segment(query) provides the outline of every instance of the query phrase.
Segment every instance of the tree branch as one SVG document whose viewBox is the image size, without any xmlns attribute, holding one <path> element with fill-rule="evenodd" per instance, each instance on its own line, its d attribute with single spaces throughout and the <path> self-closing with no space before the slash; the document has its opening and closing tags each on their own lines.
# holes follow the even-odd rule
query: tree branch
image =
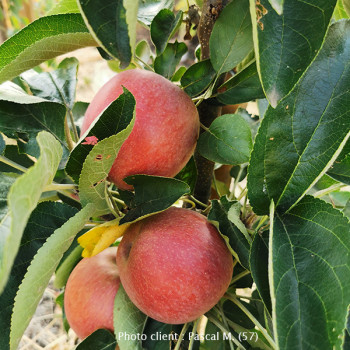
<svg viewBox="0 0 350 350">
<path fill-rule="evenodd" d="M 209 43 L 210 36 L 215 22 L 223 8 L 227 4 L 228 0 L 205 0 L 203 5 L 201 17 L 198 29 L 198 34 L 201 46 L 201 60 L 210 58 Z M 197 181 L 194 192 L 194 197 L 204 203 L 208 203 L 211 188 L 212 176 L 214 168 L 214 162 L 208 160 L 200 155 L 197 149 L 196 149 L 194 157 L 196 162 L 198 173 Z M 198 107 L 200 121 L 205 127 L 209 127 L 215 118 L 221 114 L 221 107 L 210 104 L 206 99 Z M 205 131 L 202 128 L 201 133 Z"/>
</svg>

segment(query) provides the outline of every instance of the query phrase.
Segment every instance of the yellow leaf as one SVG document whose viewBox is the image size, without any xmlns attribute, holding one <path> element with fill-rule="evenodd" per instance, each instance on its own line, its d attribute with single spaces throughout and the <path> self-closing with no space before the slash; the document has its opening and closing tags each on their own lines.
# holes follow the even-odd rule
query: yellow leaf
<svg viewBox="0 0 350 350">
<path fill-rule="evenodd" d="M 83 235 L 78 238 L 78 242 L 84 249 L 82 253 L 82 257 L 91 257 L 101 252 L 115 242 L 118 238 L 122 236 L 130 224 L 119 225 L 119 218 L 105 223 L 95 227 L 90 230 Z"/>
</svg>

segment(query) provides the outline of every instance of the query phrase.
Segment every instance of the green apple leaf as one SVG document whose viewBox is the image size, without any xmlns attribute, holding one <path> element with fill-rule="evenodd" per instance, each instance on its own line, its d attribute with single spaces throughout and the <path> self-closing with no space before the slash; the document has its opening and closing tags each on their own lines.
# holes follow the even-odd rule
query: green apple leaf
<svg viewBox="0 0 350 350">
<path fill-rule="evenodd" d="M 222 164 L 230 164 L 235 165 L 248 162 L 251 149 L 252 149 L 252 137 L 250 127 L 243 117 L 238 114 L 227 114 L 216 118 L 210 126 L 208 130 L 201 134 L 198 141 L 197 148 L 202 156 L 212 161 Z"/>
<path fill-rule="evenodd" d="M 337 181 L 350 185 L 350 154 L 348 154 L 342 161 L 338 163 L 337 160 L 328 171 L 327 174 Z"/>
<path fill-rule="evenodd" d="M 155 72 L 169 79 L 172 77 L 175 72 L 176 68 L 180 61 L 182 57 L 188 50 L 188 49 L 185 43 L 176 41 L 173 43 L 169 43 L 161 55 L 157 56 L 154 62 L 154 68 Z"/>
<path fill-rule="evenodd" d="M 135 46 L 136 40 L 136 25 L 137 19 L 138 1 L 132 0 L 105 0 L 102 7 L 100 0 L 78 0 L 78 5 L 82 14 L 86 24 L 95 40 L 103 49 L 110 56 L 119 60 L 121 68 L 126 68 L 130 64 Z"/>
<path fill-rule="evenodd" d="M 174 4 L 174 0 L 139 0 L 139 5 L 137 17 L 138 21 L 142 23 L 147 26 L 151 25 L 151 23 L 154 18 L 162 9 L 166 9 L 173 10 Z"/>
<path fill-rule="evenodd" d="M 76 88 L 77 82 L 78 60 L 75 58 L 66 58 L 59 64 L 58 68 L 50 72 L 38 73 L 32 70 L 22 74 L 21 77 L 25 81 L 33 95 L 37 96 L 43 99 L 59 103 L 65 105 L 68 110 L 72 111 L 75 101 Z"/>
<path fill-rule="evenodd" d="M 75 349 L 76 350 L 95 350 L 99 349 L 108 350 L 115 350 L 117 345 L 117 342 L 113 334 L 109 331 L 105 329 L 99 329 L 93 333 L 83 340 Z"/>
<path fill-rule="evenodd" d="M 75 13 L 80 13 L 79 8 L 76 0 L 61 0 L 51 8 L 46 14 L 47 16 L 60 14 Z"/>
<path fill-rule="evenodd" d="M 261 233 L 263 234 L 256 233 L 251 247 L 250 255 L 249 260 L 250 266 L 250 270 L 260 296 L 270 314 L 271 314 L 272 310 L 270 292 L 268 274 L 268 234 L 268 230 Z"/>
<path fill-rule="evenodd" d="M 80 14 L 61 14 L 59 15 L 50 16 L 40 18 L 29 25 L 3 43 L 0 47 L 0 83 L 13 78 L 25 71 L 36 66 L 40 63 L 65 53 L 88 46 L 98 46 L 90 34 Z"/>
<path fill-rule="evenodd" d="M 19 153 L 18 147 L 15 145 L 7 145 L 5 151 L 3 155 L 8 159 L 22 166 L 22 167 L 27 168 L 31 167 L 35 163 L 25 154 Z M 16 169 L 13 167 L 2 162 L 0 162 L 0 172 L 23 174 L 23 172 L 18 169 Z"/>
<path fill-rule="evenodd" d="M 285 0 L 269 0 L 269 2 L 273 9 L 280 15 L 283 13 L 283 5 Z"/>
<path fill-rule="evenodd" d="M 148 317 L 139 310 L 131 301 L 127 295 L 121 283 L 115 298 L 114 309 L 114 330 L 117 341 L 121 349 L 126 350 L 142 350 L 142 344 L 140 339 L 132 340 L 129 339 L 124 335 L 143 334 L 146 323 Z"/>
<path fill-rule="evenodd" d="M 230 250 L 233 255 L 240 263 L 244 268 L 249 269 L 249 257 L 250 245 L 243 233 L 240 230 L 233 222 L 229 220 L 228 215 L 229 210 L 233 205 L 237 203 L 236 201 L 229 201 L 226 197 L 222 197 L 220 201 L 216 200 L 212 200 L 212 207 L 207 218 L 216 225 L 223 236 Z"/>
<path fill-rule="evenodd" d="M 148 318 L 144 330 L 144 334 L 148 337 L 142 344 L 143 349 L 148 350 L 170 350 L 172 341 L 168 339 L 161 339 L 161 336 L 158 336 L 158 340 L 156 335 L 167 334 L 172 334 L 176 325 L 166 324 L 155 320 L 151 318 Z"/>
<path fill-rule="evenodd" d="M 343 338 L 343 333 L 350 303 L 350 264 L 349 260 L 350 244 L 350 224 L 348 219 L 340 212 L 324 201 L 308 196 L 300 201 L 288 214 L 281 215 L 277 214 L 270 228 L 269 249 L 269 274 L 272 303 L 274 330 L 274 337 L 279 349 L 310 349 L 310 343 L 314 349 L 341 349 Z"/>
<path fill-rule="evenodd" d="M 106 181 L 111 168 L 124 141 L 127 139 L 131 132 L 133 127 L 135 118 L 133 118 L 128 126 L 127 126 L 117 134 L 104 139 L 96 144 L 86 158 L 84 162 L 79 181 L 79 194 L 82 205 L 84 206 L 90 203 L 94 204 L 97 216 L 110 212 L 106 199 Z"/>
<path fill-rule="evenodd" d="M 253 50 L 252 25 L 249 10 L 249 2 L 246 0 L 235 0 L 228 4 L 223 10 L 215 23 L 209 42 L 211 62 L 218 75 L 234 68 Z"/>
<path fill-rule="evenodd" d="M 41 246 L 45 243 L 46 239 L 58 228 L 63 225 L 66 221 L 76 213 L 76 210 L 65 204 L 49 202 L 42 202 L 36 207 L 29 218 L 28 223 L 24 231 L 18 253 L 16 258 L 7 284 L 4 291 L 0 296 L 0 307 L 1 311 L 0 320 L 0 326 L 2 330 L 0 334 L 0 348 L 3 350 L 9 350 L 10 336 L 11 316 L 15 297 L 18 289 L 32 260 Z"/>
<path fill-rule="evenodd" d="M 176 71 L 172 77 L 171 76 L 171 81 L 174 82 L 179 82 L 186 71 L 186 67 L 182 66 L 180 66 Z"/>
<path fill-rule="evenodd" d="M 158 55 L 162 53 L 165 49 L 169 41 L 178 29 L 182 22 L 183 12 L 179 11 L 175 16 L 171 10 L 167 9 L 163 9 L 153 18 L 150 28 L 150 32 L 152 41 L 156 48 Z"/>
<path fill-rule="evenodd" d="M 85 159 L 93 148 L 95 143 L 97 142 L 119 133 L 127 127 L 131 121 L 133 117 L 135 105 L 135 100 L 132 94 L 128 90 L 124 88 L 124 93 L 122 94 L 106 108 L 90 127 L 88 131 L 85 133 L 71 153 L 66 168 L 66 172 L 78 183 Z M 89 142 L 89 140 L 93 140 L 93 142 Z"/>
<path fill-rule="evenodd" d="M 86 222 L 95 212 L 93 205 L 88 205 L 73 216 L 52 234 L 38 251 L 31 263 L 16 295 L 11 322 L 10 346 L 10 350 L 16 350 L 20 340 L 32 317 L 47 285 L 62 257 L 64 253 L 70 246 L 76 234 L 83 229 Z"/>
<path fill-rule="evenodd" d="M 337 158 L 350 135 L 350 111 L 348 107 L 348 101 L 350 94 L 350 68 L 348 64 L 350 57 L 350 42 L 347 38 L 350 34 L 350 21 L 344 20 L 333 24 L 330 28 L 324 45 L 311 65 L 290 94 L 275 109 L 269 107 L 262 121 L 251 156 L 248 172 L 248 196 L 256 214 L 268 214 L 270 202 L 273 199 L 277 206 L 286 211 L 304 196 L 309 189 L 319 180 Z"/>
<path fill-rule="evenodd" d="M 51 184 L 57 170 L 62 154 L 62 149 L 59 144 L 52 135 L 46 132 L 42 132 L 38 134 L 37 140 L 41 150 L 41 154 L 37 162 L 24 174 L 19 177 L 12 186 L 7 197 L 8 203 L 7 213 L 3 216 L 0 225 L 0 294 L 7 282 L 14 261 L 19 249 L 21 238 L 29 217 L 31 213 L 35 208 L 46 185 Z"/>
<path fill-rule="evenodd" d="M 313 60 L 322 44 L 330 22 L 337 0 L 320 0 L 314 3 L 313 1 L 291 0 L 284 0 L 283 14 L 278 14 L 271 6 L 271 0 L 261 0 L 257 4 L 255 0 L 250 0 L 251 12 L 253 27 L 255 50 L 257 65 L 264 91 L 271 105 L 275 108 L 279 101 L 289 93 L 307 68 Z"/>
<path fill-rule="evenodd" d="M 221 103 L 226 105 L 243 103 L 248 102 L 252 100 L 265 98 L 265 97 L 260 81 L 256 66 L 256 62 L 253 62 L 244 69 L 234 76 L 228 80 L 217 89 L 218 93 L 214 97 Z"/>
<path fill-rule="evenodd" d="M 190 186 L 191 192 L 192 194 L 193 192 L 196 184 L 198 172 L 197 171 L 196 163 L 195 162 L 194 157 L 191 157 L 191 158 L 186 165 L 175 177 L 177 179 L 186 183 Z"/>
<path fill-rule="evenodd" d="M 337 0 L 337 4 L 334 11 L 333 16 L 336 21 L 345 18 L 349 18 L 349 17 L 345 10 L 343 5 L 343 1 L 341 0 Z"/>
<path fill-rule="evenodd" d="M 350 1 L 348 0 L 341 0 L 343 1 L 343 5 L 346 12 L 349 17 L 350 17 Z"/>
<path fill-rule="evenodd" d="M 0 173 L 0 219 L 1 221 L 5 218 L 8 213 L 8 203 L 7 198 L 11 187 L 16 180 L 17 178 L 16 174 L 12 173 L 4 174 L 6 173 Z"/>
<path fill-rule="evenodd" d="M 182 75 L 181 80 L 181 85 L 187 94 L 192 97 L 198 95 L 206 89 L 216 76 L 216 72 L 215 72 L 209 59 L 208 60 L 204 60 L 194 64 L 186 70 L 186 72 Z"/>
<path fill-rule="evenodd" d="M 48 101 L 39 97 L 28 95 L 18 86 L 9 82 L 0 86 L 0 131 L 4 133 L 7 137 L 17 139 L 20 151 L 28 153 L 36 157 L 40 154 L 35 139 L 37 135 L 40 131 L 46 131 L 50 133 L 60 142 L 63 147 L 67 150 L 64 129 L 64 119 L 66 114 L 66 110 L 64 106 L 58 103 Z"/>
<path fill-rule="evenodd" d="M 126 178 L 125 182 L 133 186 L 135 191 L 134 195 L 129 191 L 120 191 L 122 199 L 127 198 L 127 205 L 131 208 L 121 220 L 120 224 L 128 223 L 136 221 L 148 216 L 165 210 L 177 201 L 182 196 L 190 193 L 190 188 L 188 184 L 182 181 L 176 179 L 163 177 L 144 175 L 134 175 Z"/>
<path fill-rule="evenodd" d="M 75 247 L 75 248 L 56 270 L 55 275 L 54 286 L 59 289 L 64 287 L 66 284 L 68 280 L 70 274 L 79 261 L 81 260 L 82 256 L 83 248 L 79 245 Z"/>
</svg>

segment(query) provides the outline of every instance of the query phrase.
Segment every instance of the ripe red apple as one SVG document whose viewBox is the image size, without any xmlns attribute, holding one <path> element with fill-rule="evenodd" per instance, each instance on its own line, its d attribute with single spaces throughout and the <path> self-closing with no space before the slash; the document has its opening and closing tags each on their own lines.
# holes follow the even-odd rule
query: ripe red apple
<svg viewBox="0 0 350 350">
<path fill-rule="evenodd" d="M 134 96 L 136 101 L 136 117 L 133 130 L 121 148 L 109 174 L 109 179 L 122 189 L 132 189 L 132 186 L 126 184 L 123 179 L 129 175 L 142 174 L 173 177 L 183 168 L 193 153 L 199 133 L 199 119 L 197 109 L 188 95 L 173 83 L 158 74 L 145 70 L 135 69 L 119 73 L 104 85 L 93 99 L 86 112 L 81 131 L 82 135 L 98 115 L 123 92 L 123 86 L 129 90 Z"/>
<path fill-rule="evenodd" d="M 82 259 L 73 270 L 68 280 L 65 291 L 64 304 L 67 319 L 71 327 L 75 332 L 82 340 L 99 328 L 104 328 L 113 332 L 113 315 L 114 301 L 120 282 L 119 274 L 116 262 L 117 247 L 111 247 L 106 249 L 102 252 L 92 257 Z"/>
<path fill-rule="evenodd" d="M 117 257 L 117 262 L 123 287 L 133 303 L 142 311 L 149 316 L 161 322 L 172 324 L 179 324 L 192 321 L 211 309 L 220 299 L 227 289 L 232 278 L 233 266 L 232 256 L 219 232 L 205 217 L 198 213 L 185 209 L 173 207 L 165 211 L 132 224 L 127 230 L 118 248 Z"/>
</svg>

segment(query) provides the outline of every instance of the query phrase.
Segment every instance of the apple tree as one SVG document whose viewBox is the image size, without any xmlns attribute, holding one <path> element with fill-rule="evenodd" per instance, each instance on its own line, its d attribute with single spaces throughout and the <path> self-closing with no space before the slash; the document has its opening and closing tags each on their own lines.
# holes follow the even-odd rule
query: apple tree
<svg viewBox="0 0 350 350">
<path fill-rule="evenodd" d="M 159 0 L 62 0 L 44 16 L 35 20 L 1 44 L 0 49 L 0 323 L 0 349 L 16 350 L 52 275 L 56 287 L 63 291 L 57 302 L 63 305 L 65 287 L 72 271 L 82 258 L 88 259 L 122 242 L 130 227 L 150 222 L 173 206 L 200 213 L 225 244 L 233 260 L 233 274 L 225 291 L 215 305 L 206 310 L 200 317 L 181 324 L 163 323 L 141 312 L 120 284 L 112 310 L 114 332 L 100 328 L 82 340 L 77 349 L 241 349 L 346 349 L 350 347 L 350 323 L 348 313 L 350 302 L 350 22 L 350 0 L 203 0 L 189 1 Z M 132 92 L 126 81 L 120 84 L 118 95 L 109 96 L 82 131 L 83 118 L 96 106 L 76 100 L 78 63 L 73 50 L 94 46 L 117 76 L 140 69 L 157 77 Z M 144 145 L 132 145 L 139 152 L 126 158 L 136 170 L 121 179 L 127 188 L 114 183 L 108 175 L 113 167 L 125 174 L 122 161 L 114 163 L 138 127 L 140 137 L 150 131 L 151 121 L 138 126 L 140 99 L 153 92 L 155 97 L 144 104 L 144 109 L 154 109 L 150 115 L 170 115 L 176 109 L 174 121 L 152 130 L 154 145 L 165 138 L 173 151 L 180 154 L 190 127 L 195 127 L 195 144 L 187 149 L 184 163 L 171 173 L 163 172 L 169 153 L 164 145 L 155 150 L 163 157 L 155 164 L 155 155 L 149 156 Z M 198 123 L 179 127 L 180 120 L 189 118 L 185 111 L 188 102 Z M 158 87 L 158 79 L 177 90 L 173 95 Z M 137 170 L 138 158 L 153 167 L 153 171 Z M 56 64 L 55 57 L 71 52 L 71 56 Z M 191 249 L 178 251 L 186 262 Z M 43 62 L 52 62 L 49 69 L 42 69 Z M 156 253 L 160 243 L 149 248 Z M 63 314 L 66 329 L 70 325 Z M 194 284 L 201 286 L 201 277 Z"/>
</svg>

